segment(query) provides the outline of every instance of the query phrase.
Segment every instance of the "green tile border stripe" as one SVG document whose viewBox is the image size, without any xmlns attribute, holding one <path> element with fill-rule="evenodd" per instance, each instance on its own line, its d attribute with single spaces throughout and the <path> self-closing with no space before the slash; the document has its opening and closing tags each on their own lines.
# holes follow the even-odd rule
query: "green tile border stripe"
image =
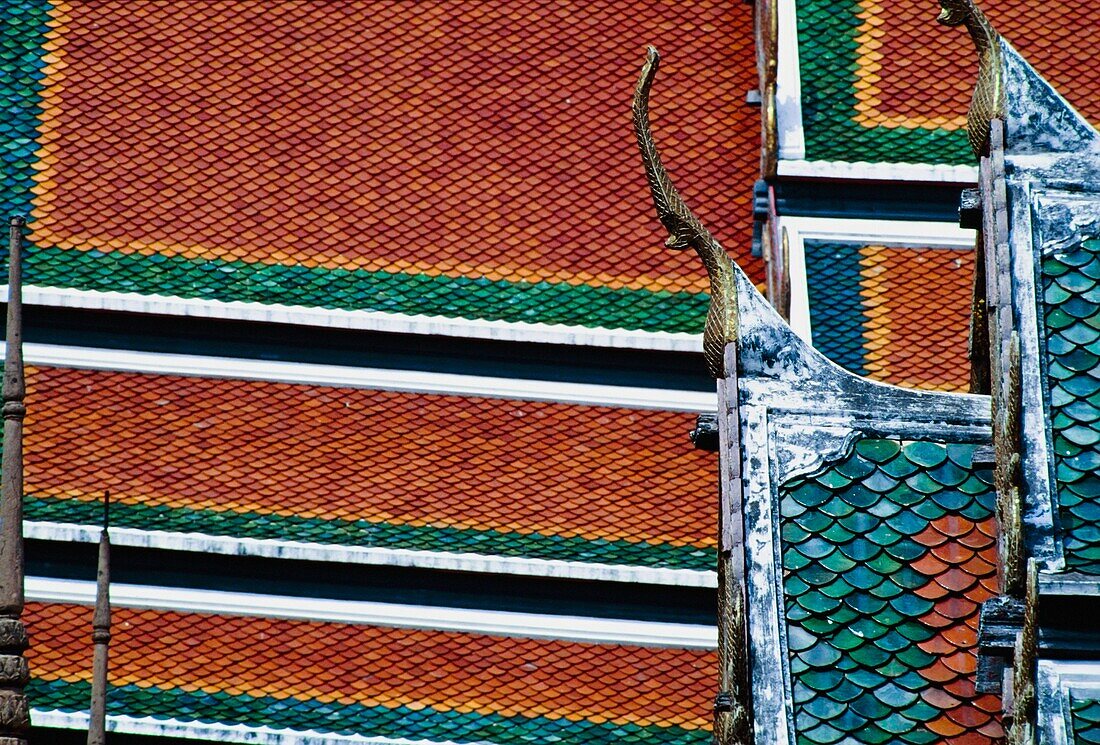
<svg viewBox="0 0 1100 745">
<path fill-rule="evenodd" d="M 856 122 L 857 37 L 861 21 L 858 16 L 860 0 L 797 0 L 801 103 L 807 160 L 852 162 L 865 161 L 872 162 L 973 165 L 973 157 L 967 144 L 965 130 L 888 127 L 883 126 L 867 127 Z"/>
<path fill-rule="evenodd" d="M 25 264 L 25 280 L 28 285 L 89 291 L 135 293 L 207 300 L 300 306 L 346 311 L 362 311 L 527 323 L 560 324 L 587 327 L 687 333 L 701 333 L 709 299 L 706 293 L 636 290 L 545 282 L 518 282 L 359 270 L 337 269 L 165 256 L 38 247 L 29 249 Z"/>
<path fill-rule="evenodd" d="M 129 504 L 114 502 L 111 508 L 112 527 L 203 534 L 211 536 L 306 542 L 337 546 L 447 552 L 670 569 L 711 570 L 715 560 L 714 549 L 688 546 L 499 531 L 376 523 L 360 520 L 344 520 Z M 100 524 L 102 507 L 98 502 L 29 495 L 25 498 L 25 520 L 88 526 Z"/>
<path fill-rule="evenodd" d="M 108 714 L 181 720 L 218 724 L 238 724 L 347 735 L 354 734 L 439 741 L 511 743 L 554 742 L 563 745 L 594 745 L 598 743 L 637 743 L 641 745 L 704 745 L 710 741 L 710 732 L 669 726 L 599 723 L 588 720 L 576 721 L 538 716 L 533 717 L 439 711 L 428 707 L 420 709 L 327 703 L 311 700 L 183 691 L 177 688 L 113 686 L 108 692 Z M 32 680 L 26 692 L 33 709 L 85 712 L 91 689 L 89 683 Z"/>
</svg>

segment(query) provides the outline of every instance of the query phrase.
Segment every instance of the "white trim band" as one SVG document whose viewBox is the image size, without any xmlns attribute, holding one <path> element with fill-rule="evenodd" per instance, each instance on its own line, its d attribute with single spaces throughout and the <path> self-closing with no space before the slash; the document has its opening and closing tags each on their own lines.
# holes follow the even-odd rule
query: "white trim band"
<svg viewBox="0 0 1100 745">
<path fill-rule="evenodd" d="M 304 731 L 258 726 L 187 721 L 170 718 L 107 715 L 105 728 L 109 731 L 130 734 L 258 745 L 458 745 L 453 741 L 433 741 L 373 736 L 331 734 L 308 730 Z M 34 727 L 87 730 L 90 716 L 85 712 L 31 709 L 31 720 Z M 466 742 L 461 745 L 495 745 L 488 742 Z"/>
<path fill-rule="evenodd" d="M 377 368 L 364 368 L 336 365 L 119 350 L 43 344 L 24 343 L 26 363 L 58 367 L 291 383 L 393 391 L 513 399 L 574 404 L 691 412 L 709 412 L 717 410 L 716 393 L 594 384 L 588 384 Z"/>
<path fill-rule="evenodd" d="M 578 642 L 697 649 L 711 649 L 717 646 L 717 628 L 704 625 L 542 614 L 271 595 L 112 583 L 110 592 L 112 607 L 263 617 L 506 636 L 574 641 Z M 26 599 L 34 601 L 94 605 L 96 591 L 95 582 L 37 577 L 27 577 L 25 583 Z"/>
<path fill-rule="evenodd" d="M 607 582 L 618 582 L 713 589 L 717 587 L 716 573 L 712 571 L 642 567 L 532 558 L 371 547 L 344 546 L 270 539 L 241 538 L 193 533 L 158 531 L 113 527 L 109 530 L 112 542 L 119 546 L 196 552 L 232 556 L 253 556 L 288 560 L 317 561 L 366 565 L 410 567 L 427 569 Z M 99 542 L 100 527 L 51 522 L 26 521 L 24 529 L 25 539 L 89 543 Z"/>
<path fill-rule="evenodd" d="M 778 152 L 780 167 L 784 161 L 805 159 L 805 138 L 801 102 L 801 80 L 799 46 L 797 26 L 797 10 L 795 0 L 777 0 L 777 30 L 776 106 L 777 110 Z M 778 175 L 784 175 L 781 169 Z"/>
<path fill-rule="evenodd" d="M 814 161 L 789 159 L 778 161 L 778 176 L 816 178 L 834 180 L 870 180 L 936 183 L 946 183 L 962 185 L 974 185 L 977 181 L 977 168 L 973 166 L 958 165 L 864 162 Z"/>
<path fill-rule="evenodd" d="M 812 330 L 808 294 L 808 278 L 805 259 L 805 241 L 818 240 L 859 243 L 867 245 L 906 246 L 952 249 L 973 249 L 976 231 L 961 228 L 955 223 L 932 221 L 873 220 L 795 216 L 779 216 L 779 228 L 787 232 L 790 268 L 790 323 L 792 330 L 808 343 L 812 343 Z"/>
<path fill-rule="evenodd" d="M 437 316 L 404 315 L 372 311 L 353 311 L 272 304 L 194 299 L 133 293 L 107 292 L 25 286 L 23 290 L 24 304 L 163 315 L 209 318 L 344 329 L 524 342 L 561 344 L 661 351 L 702 352 L 702 334 L 624 330 L 553 324 L 456 319 Z M 7 291 L 6 285 L 0 288 L 0 299 L 6 303 Z"/>
</svg>

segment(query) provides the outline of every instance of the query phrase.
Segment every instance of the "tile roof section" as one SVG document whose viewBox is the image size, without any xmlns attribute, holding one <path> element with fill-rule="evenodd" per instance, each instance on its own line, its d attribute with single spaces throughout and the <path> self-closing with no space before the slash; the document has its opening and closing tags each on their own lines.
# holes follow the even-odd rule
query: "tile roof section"
<svg viewBox="0 0 1100 745">
<path fill-rule="evenodd" d="M 1085 745 L 1100 744 L 1100 701 L 1081 698 L 1071 695 L 1072 733 L 1075 745 Z"/>
<path fill-rule="evenodd" d="M 1097 369 L 1100 364 L 1100 241 L 1088 240 L 1081 244 L 1044 256 L 1041 262 L 1043 336 L 1045 340 L 1045 378 L 1049 388 L 1050 428 L 1063 549 L 1067 570 L 1100 574 L 1100 391 Z"/>
<path fill-rule="evenodd" d="M 973 253 L 956 249 L 901 246 L 881 246 L 829 241 L 805 240 L 805 256 L 813 345 L 831 359 L 855 374 L 907 387 L 965 392 L 969 384 L 968 335 L 973 275 Z"/>
<path fill-rule="evenodd" d="M 781 552 L 797 743 L 992 743 L 1004 736 L 998 719 L 1000 700 L 974 691 L 979 604 L 997 593 L 997 561 L 991 473 L 972 468 L 973 445 L 867 438 L 858 441 L 848 456 L 783 484 L 780 490 Z"/>
<path fill-rule="evenodd" d="M 318 622 L 123 608 L 114 608 L 108 714 L 158 718 L 441 742 L 519 744 L 535 740 L 587 745 L 591 743 L 702 744 L 709 741 L 709 701 L 716 662 L 713 651 L 582 643 Z M 25 617 L 34 643 L 27 654 L 33 674 L 27 694 L 35 710 L 83 711 L 87 708 L 91 662 L 88 638 L 92 609 L 78 605 L 30 602 Z"/>
<path fill-rule="evenodd" d="M 957 164 L 974 162 L 965 139 L 965 118 L 977 72 L 976 56 L 963 30 L 940 27 L 935 21 L 937 5 L 919 0 L 797 0 L 801 67 L 801 99 L 808 160 Z M 1100 69 L 1079 62 L 1091 57 L 1092 41 L 1100 29 L 1092 0 L 1069 0 L 1057 3 L 1034 3 L 1023 0 L 983 0 L 980 4 L 1000 32 L 1092 121 L 1100 121 Z"/>
<path fill-rule="evenodd" d="M 749 5 L 713 0 L 683 6 L 622 0 L 549 6 L 533 0 L 519 3 L 357 2 L 343 4 L 226 2 L 170 4 L 116 0 L 92 4 L 21 0 L 27 14 L 0 37 L 7 64 L 19 70 L 0 91 L 4 107 L 20 112 L 2 133 L 10 144 L 2 197 L 11 208 L 31 211 L 35 247 L 25 272 L 29 285 L 434 316 L 678 332 L 701 330 L 707 279 L 693 257 L 668 251 L 646 205 L 646 186 L 629 131 L 627 101 L 644 44 L 668 49 L 669 69 L 653 114 L 672 168 L 691 168 L 686 190 L 693 205 L 758 276 L 762 266 L 748 255 L 752 184 L 758 165 L 758 110 L 744 103 L 744 91 L 757 86 Z"/>
<path fill-rule="evenodd" d="M 695 416 L 687 413 L 251 381 L 30 366 L 26 436 L 27 519 L 94 526 L 103 489 L 112 490 L 112 522 L 117 527 L 348 546 L 453 552 L 660 568 L 710 570 L 715 559 L 709 491 L 698 487 L 715 481 L 716 464 L 687 440 Z"/>
</svg>

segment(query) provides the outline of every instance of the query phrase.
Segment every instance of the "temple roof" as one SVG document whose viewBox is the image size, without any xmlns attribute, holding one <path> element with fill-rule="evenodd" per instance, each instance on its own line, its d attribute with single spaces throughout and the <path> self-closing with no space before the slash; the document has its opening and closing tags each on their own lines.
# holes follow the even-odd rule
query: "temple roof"
<svg viewBox="0 0 1100 745">
<path fill-rule="evenodd" d="M 157 535 L 160 547 L 195 545 L 196 536 L 308 546 L 312 558 L 375 561 L 431 562 L 459 555 L 565 562 L 579 572 L 584 564 L 663 570 L 686 570 L 704 584 L 712 568 L 714 547 L 709 489 L 717 465 L 687 441 L 695 416 L 687 412 L 497 398 L 487 391 L 479 396 L 376 390 L 354 387 L 29 365 L 26 452 L 26 514 L 32 535 L 59 537 L 58 526 L 96 526 L 103 489 L 111 489 L 115 539 L 143 545 Z M 546 573 L 551 569 L 528 566 L 523 573 Z M 262 550 L 235 544 L 231 552 Z"/>
<path fill-rule="evenodd" d="M 973 446 L 867 437 L 858 441 L 844 457 L 780 485 L 780 521 L 786 632 L 789 646 L 797 743 L 951 742 L 950 738 L 967 735 L 975 742 L 989 742 L 1001 735 L 998 697 L 978 695 L 974 687 L 979 604 L 997 593 L 997 562 L 991 474 L 972 469 Z"/>
<path fill-rule="evenodd" d="M 1045 311 L 1042 321 L 1046 355 L 1045 364 L 1046 378 L 1049 382 L 1051 442 L 1054 454 L 1057 500 L 1066 570 L 1100 575 L 1100 481 L 1096 474 L 1100 463 L 1100 382 L 1095 377 L 1100 360 L 1100 242 L 1088 239 L 1075 246 L 1043 257 L 1040 266 L 1041 288 Z"/>
<path fill-rule="evenodd" d="M 886 3 L 869 0 L 796 0 L 800 74 L 794 83 L 801 110 L 801 122 L 779 120 L 781 129 L 803 128 L 805 151 L 784 157 L 817 161 L 966 165 L 974 163 L 966 141 L 966 114 L 977 73 L 977 61 L 957 36 L 935 24 L 936 4 L 917 0 Z M 1091 120 L 1100 122 L 1100 68 L 1081 62 L 1092 57 L 1091 48 L 1098 29 L 1094 4 L 1088 0 L 1038 4 L 1024 0 L 988 0 L 980 4 L 1003 35 Z M 960 181 L 962 170 L 949 177 Z"/>
<path fill-rule="evenodd" d="M 381 3 L 259 5 L 233 2 L 168 4 L 109 2 L 90 4 L 27 0 L 0 37 L 0 51 L 18 74 L 5 76 L 0 101 L 17 114 L 0 129 L 8 143 L 2 210 L 30 213 L 33 243 L 25 273 L 28 285 L 62 291 L 28 300 L 95 305 L 104 293 L 125 293 L 122 308 L 150 310 L 139 296 L 173 296 L 197 303 L 242 303 L 374 314 L 421 317 L 679 333 L 701 330 L 706 284 L 688 258 L 663 249 L 648 220 L 634 146 L 621 136 L 633 70 L 623 56 L 655 42 L 677 47 L 665 100 L 677 102 L 674 116 L 658 101 L 655 114 L 670 137 L 672 161 L 691 165 L 693 199 L 725 234 L 745 237 L 731 245 L 756 272 L 760 266 L 748 256 L 752 185 L 757 173 L 759 112 L 743 100 L 756 81 L 749 6 L 711 1 L 682 6 L 626 1 L 550 8 L 537 2 L 515 4 Z"/>
<path fill-rule="evenodd" d="M 973 279 L 973 251 L 954 248 L 874 245 L 857 241 L 807 239 L 803 242 L 807 280 L 809 320 L 814 345 L 828 357 L 852 372 L 880 381 L 913 388 L 964 391 L 968 389 L 970 364 L 966 354 Z"/>
<path fill-rule="evenodd" d="M 363 738 L 391 738 L 402 741 L 518 744 L 543 739 L 578 745 L 593 743 L 652 743 L 684 745 L 709 741 L 709 696 L 715 662 L 711 648 L 647 647 L 629 643 L 585 642 L 345 622 L 128 606 L 115 600 L 107 713 L 119 730 L 196 736 L 220 739 L 236 728 L 236 740 L 256 730 L 315 735 L 317 743 L 364 742 Z M 86 642 L 92 609 L 78 602 L 30 601 L 24 617 L 35 643 L 27 654 L 34 675 L 28 690 L 36 722 L 79 727 L 88 702 L 92 651 Z"/>
</svg>

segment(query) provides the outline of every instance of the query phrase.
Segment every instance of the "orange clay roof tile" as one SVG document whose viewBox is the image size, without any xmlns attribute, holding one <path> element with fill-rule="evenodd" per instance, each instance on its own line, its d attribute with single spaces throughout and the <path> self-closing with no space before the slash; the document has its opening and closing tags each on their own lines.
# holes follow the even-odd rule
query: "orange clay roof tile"
<svg viewBox="0 0 1100 745">
<path fill-rule="evenodd" d="M 261 3 L 239 0 L 170 4 L 109 0 L 95 4 L 57 2 L 10 44 L 40 52 L 27 57 L 30 85 L 14 90 L 5 106 L 22 107 L 34 146 L 10 195 L 13 205 L 33 190 L 32 236 L 39 253 L 28 265 L 28 282 L 57 286 L 426 315 L 675 331 L 700 330 L 707 279 L 694 257 L 663 249 L 629 124 L 629 98 L 646 43 L 665 49 L 667 62 L 654 102 L 654 121 L 672 170 L 691 174 L 682 185 L 688 199 L 759 280 L 763 264 L 748 256 L 752 184 L 758 172 L 759 110 L 744 102 L 745 91 L 757 86 L 750 5 L 708 0 L 684 6 L 659 2 L 435 2 Z"/>
<path fill-rule="evenodd" d="M 123 608 L 114 608 L 109 695 L 112 713 L 327 732 L 442 741 L 486 741 L 488 733 L 505 745 L 549 738 L 568 743 L 620 742 L 624 734 L 659 743 L 705 743 L 715 655 L 713 651 L 557 641 L 322 622 Z M 86 706 L 91 663 L 87 639 L 92 609 L 76 605 L 31 602 L 25 615 L 34 644 L 27 654 L 33 673 L 29 694 L 34 708 L 82 711 Z"/>
<path fill-rule="evenodd" d="M 593 406 L 150 374 L 31 367 L 28 371 L 29 413 L 26 430 L 28 518 L 79 523 L 94 520 L 95 505 L 104 489 L 111 489 L 117 526 L 311 542 L 566 559 L 602 563 L 708 569 L 713 565 L 712 512 L 691 498 L 716 478 L 714 459 L 692 448 L 686 436 L 694 420 L 690 414 Z"/>
</svg>

